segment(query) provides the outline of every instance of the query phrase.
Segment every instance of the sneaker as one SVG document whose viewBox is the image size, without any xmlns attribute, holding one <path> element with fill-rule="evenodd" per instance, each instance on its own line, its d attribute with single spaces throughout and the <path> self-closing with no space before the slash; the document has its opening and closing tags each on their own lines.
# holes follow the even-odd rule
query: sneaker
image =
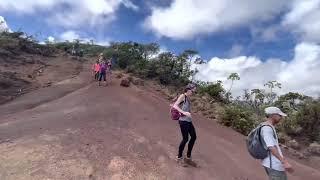
<svg viewBox="0 0 320 180">
<path fill-rule="evenodd" d="M 177 155 L 176 158 L 177 163 L 183 167 L 187 167 L 188 165 L 183 161 L 183 157 L 180 157 L 180 159 Z"/>
<path fill-rule="evenodd" d="M 195 162 L 190 158 L 186 157 L 185 159 L 184 157 L 184 161 L 185 163 L 194 167 L 197 167 L 198 166 L 196 162 Z"/>
</svg>

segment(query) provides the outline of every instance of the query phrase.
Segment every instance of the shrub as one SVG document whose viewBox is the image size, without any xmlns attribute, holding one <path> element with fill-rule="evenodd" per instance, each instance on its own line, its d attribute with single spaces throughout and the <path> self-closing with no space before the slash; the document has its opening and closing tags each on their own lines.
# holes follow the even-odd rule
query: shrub
<svg viewBox="0 0 320 180">
<path fill-rule="evenodd" d="M 255 121 L 253 117 L 253 112 L 247 109 L 244 109 L 243 107 L 232 105 L 230 105 L 226 107 L 220 123 L 226 126 L 234 128 L 237 131 L 245 135 L 246 135 L 257 125 L 258 121 Z"/>
<path fill-rule="evenodd" d="M 296 120 L 298 123 L 302 128 L 301 132 L 303 136 L 304 135 L 307 136 L 311 142 L 314 141 L 320 141 L 320 101 L 318 100 L 316 101 L 310 101 L 305 103 L 302 107 L 297 113 L 296 117 L 297 119 Z"/>
<path fill-rule="evenodd" d="M 212 98 L 221 101 L 223 100 L 223 94 L 225 91 L 221 83 L 219 82 L 215 83 L 207 82 L 198 82 L 198 92 L 202 95 L 207 94 Z"/>
</svg>

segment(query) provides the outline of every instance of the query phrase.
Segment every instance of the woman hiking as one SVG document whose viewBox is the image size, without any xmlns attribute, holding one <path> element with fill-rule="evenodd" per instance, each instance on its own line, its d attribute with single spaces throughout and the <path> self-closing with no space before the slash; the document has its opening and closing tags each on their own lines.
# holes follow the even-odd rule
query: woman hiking
<svg viewBox="0 0 320 180">
<path fill-rule="evenodd" d="M 106 75 L 107 66 L 105 61 L 103 59 L 100 64 L 99 77 L 99 86 L 101 86 L 101 81 L 103 80 L 105 82 L 105 86 L 107 86 Z"/>
<path fill-rule="evenodd" d="M 95 65 L 94 63 L 92 68 L 95 80 L 98 80 L 99 78 L 99 74 L 100 66 L 99 61 L 98 59 L 95 63 Z"/>
<path fill-rule="evenodd" d="M 193 166 L 197 166 L 197 164 L 193 161 L 192 160 L 192 155 L 191 157 L 193 147 L 197 137 L 195 129 L 192 122 L 191 109 L 191 105 L 190 96 L 196 91 L 196 87 L 194 84 L 190 84 L 185 87 L 184 93 L 180 95 L 174 104 L 173 107 L 181 113 L 181 115 L 178 122 L 179 122 L 180 127 L 182 136 L 182 140 L 179 146 L 178 155 L 176 158 L 178 163 L 181 164 L 185 163 Z M 187 154 L 185 158 L 183 158 L 183 153 L 185 146 L 189 140 Z M 189 139 L 189 134 L 191 138 Z"/>
</svg>

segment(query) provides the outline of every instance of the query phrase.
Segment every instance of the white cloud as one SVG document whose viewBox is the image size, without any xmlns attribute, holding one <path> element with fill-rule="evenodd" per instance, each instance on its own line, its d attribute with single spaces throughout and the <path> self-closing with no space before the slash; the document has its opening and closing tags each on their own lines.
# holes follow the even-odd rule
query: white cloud
<svg viewBox="0 0 320 180">
<path fill-rule="evenodd" d="M 32 14 L 38 12 L 44 11 L 49 14 L 50 14 L 48 18 L 46 18 L 47 22 L 53 25 L 58 25 L 66 27 L 77 27 L 85 25 L 100 25 L 111 21 L 115 18 L 115 14 L 121 5 L 134 10 L 138 10 L 138 7 L 129 0 L 80 0 L 76 1 L 72 0 L 27 0 L 29 1 L 21 0 L 16 0 L 12 1 L 4 0 L 0 0 L 0 11 L 5 11 L 26 14 Z"/>
<path fill-rule="evenodd" d="M 174 0 L 169 7 L 154 7 L 150 16 L 146 19 L 144 24 L 145 28 L 150 29 L 160 36 L 164 36 L 177 39 L 189 39 L 201 34 L 205 34 L 227 29 L 234 27 L 248 24 L 257 21 L 263 21 L 268 20 L 282 12 L 290 2 L 286 0 L 258 0 L 254 1 L 250 0 L 235 1 L 225 0 Z"/>
<path fill-rule="evenodd" d="M 7 24 L 6 19 L 5 21 L 4 17 L 0 16 L 0 33 L 3 32 L 8 31 L 6 32 L 11 32 L 11 30 Z"/>
<path fill-rule="evenodd" d="M 122 1 L 125 7 L 132 9 L 136 11 L 140 10 L 139 9 L 139 7 L 131 2 L 132 1 L 126 0 L 124 0 Z"/>
<path fill-rule="evenodd" d="M 227 53 L 228 57 L 231 57 L 229 58 L 240 56 L 243 50 L 244 49 L 242 45 L 236 44 L 235 43 Z"/>
<path fill-rule="evenodd" d="M 286 14 L 282 24 L 292 31 L 301 35 L 303 40 L 306 41 L 316 42 L 320 42 L 320 0 L 295 0 L 289 13 Z"/>
<path fill-rule="evenodd" d="M 51 36 L 50 36 L 47 38 L 48 42 L 52 43 L 55 42 L 55 38 Z"/>
<path fill-rule="evenodd" d="M 60 41 L 71 41 L 71 42 L 75 40 L 76 39 L 81 40 L 82 43 L 91 43 L 93 40 L 93 43 L 99 45 L 104 46 L 108 46 L 110 45 L 110 41 L 107 39 L 101 39 L 95 40 L 95 38 L 85 36 L 81 36 L 78 32 L 70 30 L 61 34 L 59 38 Z"/>
<path fill-rule="evenodd" d="M 309 43 L 300 43 L 295 48 L 295 56 L 291 61 L 287 62 L 277 59 L 270 59 L 264 62 L 256 57 L 250 57 L 242 56 L 230 59 L 221 59 L 216 57 L 211 59 L 207 64 L 197 65 L 193 65 L 195 69 L 196 66 L 199 72 L 196 76 L 196 79 L 213 82 L 217 80 L 222 80 L 227 90 L 230 86 L 231 82 L 226 79 L 231 73 L 235 72 L 239 73 L 241 80 L 235 82 L 232 92 L 234 96 L 242 95 L 244 89 L 264 88 L 263 84 L 271 80 L 276 80 L 282 84 L 283 88 L 277 91 L 281 94 L 291 91 L 313 96 L 320 96 L 320 45 Z"/>
<path fill-rule="evenodd" d="M 65 41 L 72 41 L 76 39 L 80 39 L 80 36 L 77 32 L 73 31 L 67 31 L 63 33 L 60 35 L 60 40 Z"/>
<path fill-rule="evenodd" d="M 158 57 L 161 53 L 169 52 L 170 51 L 166 48 L 168 47 L 162 46 L 161 46 L 158 53 L 156 54 L 151 55 L 149 58 L 153 59 Z"/>
<path fill-rule="evenodd" d="M 110 45 L 110 41 L 106 40 L 102 41 L 93 42 L 96 44 L 102 46 L 109 46 Z"/>
</svg>

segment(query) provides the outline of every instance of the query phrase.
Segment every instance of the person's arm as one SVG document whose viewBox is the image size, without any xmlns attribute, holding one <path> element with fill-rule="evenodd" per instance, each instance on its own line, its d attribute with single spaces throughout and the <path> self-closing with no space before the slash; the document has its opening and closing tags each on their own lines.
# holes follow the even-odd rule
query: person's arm
<svg viewBox="0 0 320 180">
<path fill-rule="evenodd" d="M 293 168 L 292 167 L 289 163 L 284 156 L 281 156 L 276 145 L 277 145 L 276 139 L 274 137 L 274 132 L 272 128 L 267 126 L 263 126 L 261 130 L 262 136 L 266 144 L 266 145 L 270 151 L 272 155 L 276 157 L 283 165 L 284 168 L 289 172 L 293 172 Z"/>
<path fill-rule="evenodd" d="M 179 103 L 180 105 L 183 101 L 184 103 L 185 97 L 186 99 L 185 94 L 183 94 L 179 96 L 179 97 L 174 104 L 173 107 L 174 108 L 184 115 L 189 116 L 190 116 L 190 113 L 188 112 L 183 111 L 179 106 Z"/>
<path fill-rule="evenodd" d="M 268 148 L 270 151 L 272 155 L 273 155 L 278 159 L 279 159 L 280 162 L 284 163 L 285 159 L 285 158 L 281 156 L 276 146 L 271 146 L 273 147 L 268 147 Z"/>
<path fill-rule="evenodd" d="M 270 147 L 269 149 L 272 154 L 273 155 L 278 159 L 279 159 L 286 171 L 288 171 L 290 173 L 294 172 L 294 170 L 291 164 L 282 156 L 280 154 L 277 148 L 274 146 L 275 147 Z"/>
</svg>

